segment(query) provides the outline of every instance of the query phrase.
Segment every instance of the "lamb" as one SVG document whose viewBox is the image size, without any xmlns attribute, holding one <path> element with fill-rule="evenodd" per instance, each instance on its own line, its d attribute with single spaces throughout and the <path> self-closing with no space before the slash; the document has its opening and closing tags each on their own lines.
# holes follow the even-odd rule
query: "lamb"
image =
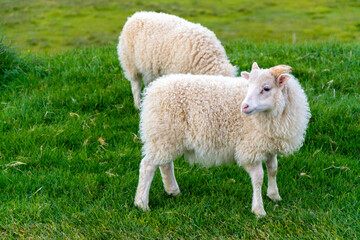
<svg viewBox="0 0 360 240">
<path fill-rule="evenodd" d="M 219 76 L 191 75 L 171 75 L 162 77 L 155 81 L 145 90 L 140 115 L 140 133 L 143 144 L 143 158 L 141 162 L 139 180 L 135 200 L 135 205 L 144 210 L 148 210 L 149 189 L 156 169 L 160 167 L 162 177 L 165 189 L 168 194 L 176 196 L 180 191 L 174 175 L 173 159 L 182 155 L 191 163 L 199 163 L 205 166 L 219 165 L 234 162 L 243 167 L 250 175 L 253 189 L 252 206 L 252 212 L 259 216 L 265 215 L 261 193 L 264 173 L 261 162 L 266 161 L 268 176 L 268 183 L 267 196 L 274 201 L 281 200 L 276 182 L 277 166 L 277 154 L 289 155 L 301 148 L 303 142 L 308 122 L 311 115 L 306 96 L 297 79 L 288 73 L 292 71 L 291 67 L 283 65 L 276 66 L 269 69 L 261 69 L 254 62 L 251 73 L 242 72 L 240 78 L 235 78 Z"/>
<path fill-rule="evenodd" d="M 231 76 L 236 76 L 237 72 L 237 68 L 230 64 L 223 47 L 213 32 L 199 24 L 195 24 L 176 16 L 163 13 L 149 12 L 137 12 L 128 19 L 124 26 L 119 38 L 119 43 L 117 47 L 118 56 L 126 77 L 131 83 L 135 107 L 139 108 L 140 103 L 141 83 L 141 77 L 146 87 L 152 81 L 163 75 L 183 73 Z"/>
</svg>

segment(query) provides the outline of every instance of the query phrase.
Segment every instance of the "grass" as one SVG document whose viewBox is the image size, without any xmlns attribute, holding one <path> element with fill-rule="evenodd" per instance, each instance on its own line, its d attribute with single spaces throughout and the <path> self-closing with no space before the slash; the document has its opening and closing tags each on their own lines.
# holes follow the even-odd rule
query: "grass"
<svg viewBox="0 0 360 240">
<path fill-rule="evenodd" d="M 300 1 L 270 0 L 261 1 L 243 0 L 239 1 L 229 0 L 222 1 L 210 0 L 205 1 L 189 0 L 178 1 L 172 0 L 138 1 L 90 0 L 86 1 L 74 0 L 49 1 L 43 0 L 24 1 L 18 0 L 0 0 L 0 27 L 9 40 L 24 51 L 40 52 L 41 53 L 48 52 L 52 53 L 83 46 L 102 46 L 106 44 L 115 44 L 127 17 L 140 10 L 165 12 L 178 15 L 191 21 L 200 23 L 215 32 L 219 38 L 225 42 L 236 40 L 248 40 L 256 43 L 267 41 L 283 43 L 291 43 L 295 33 L 297 42 L 302 43 L 310 41 L 337 41 L 357 44 L 360 40 L 360 5 L 359 1 L 304 0 Z"/>
<path fill-rule="evenodd" d="M 282 201 L 275 204 L 266 197 L 266 179 L 263 187 L 264 205 L 268 215 L 258 220 L 251 212 L 251 199 L 252 191 L 250 179 L 245 171 L 233 165 L 207 169 L 197 166 L 192 167 L 181 158 L 175 160 L 175 172 L 183 196 L 175 198 L 168 197 L 163 189 L 160 174 L 156 173 L 150 192 L 150 212 L 144 213 L 134 207 L 133 203 L 138 177 L 138 168 L 141 157 L 141 144 L 138 138 L 139 113 L 134 108 L 129 82 L 125 79 L 118 62 L 114 45 L 104 47 L 75 49 L 53 55 L 18 54 L 1 41 L 1 55 L 8 54 L 11 60 L 1 66 L 0 101 L 0 238 L 51 238 L 88 239 L 135 238 L 238 239 L 283 239 L 287 238 L 326 239 L 358 239 L 360 231 L 360 211 L 358 205 L 360 197 L 360 150 L 359 146 L 360 124 L 360 110 L 359 45 L 339 43 L 311 43 L 296 45 L 272 43 L 251 43 L 243 40 L 226 44 L 229 59 L 243 70 L 249 70 L 253 61 L 257 61 L 261 67 L 269 67 L 277 64 L 286 63 L 294 68 L 294 75 L 299 79 L 307 94 L 312 113 L 304 147 L 292 156 L 279 158 L 278 184 Z"/>
</svg>

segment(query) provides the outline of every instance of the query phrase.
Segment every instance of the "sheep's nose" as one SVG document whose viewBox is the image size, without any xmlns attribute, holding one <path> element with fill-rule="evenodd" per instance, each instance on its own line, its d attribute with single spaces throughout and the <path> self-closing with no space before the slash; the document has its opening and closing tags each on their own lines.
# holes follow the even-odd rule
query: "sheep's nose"
<svg viewBox="0 0 360 240">
<path fill-rule="evenodd" d="M 246 112 L 246 111 L 249 107 L 249 105 L 245 103 L 243 104 L 242 105 L 242 112 Z"/>
</svg>

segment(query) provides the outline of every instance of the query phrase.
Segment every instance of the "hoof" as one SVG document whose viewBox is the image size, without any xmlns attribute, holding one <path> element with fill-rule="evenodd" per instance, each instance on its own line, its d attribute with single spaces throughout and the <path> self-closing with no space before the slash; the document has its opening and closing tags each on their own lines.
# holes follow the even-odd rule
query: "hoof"
<svg viewBox="0 0 360 240">
<path fill-rule="evenodd" d="M 148 205 L 141 201 L 136 201 L 136 199 L 134 203 L 136 207 L 144 211 L 144 212 L 149 211 L 150 211 L 150 209 Z"/>
<path fill-rule="evenodd" d="M 252 211 L 256 216 L 257 218 L 261 218 L 265 216 L 266 214 L 265 210 L 262 208 L 254 208 L 256 209 L 252 209 Z"/>
<path fill-rule="evenodd" d="M 267 196 L 272 200 L 276 202 L 277 201 L 278 201 L 282 200 L 279 194 L 277 193 L 268 193 Z"/>
<path fill-rule="evenodd" d="M 166 191 L 168 195 L 175 197 L 176 196 L 180 196 L 181 194 L 180 190 L 178 189 L 174 189 L 176 190 L 172 190 Z"/>
</svg>

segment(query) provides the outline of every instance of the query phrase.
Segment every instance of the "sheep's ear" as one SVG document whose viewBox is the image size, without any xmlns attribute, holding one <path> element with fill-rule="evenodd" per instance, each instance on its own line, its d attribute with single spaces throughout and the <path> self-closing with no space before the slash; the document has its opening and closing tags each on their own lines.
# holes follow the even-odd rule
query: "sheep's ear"
<svg viewBox="0 0 360 240">
<path fill-rule="evenodd" d="M 276 80 L 276 81 L 278 85 L 278 86 L 282 86 L 285 85 L 288 80 L 288 78 L 289 80 L 291 76 L 287 74 L 281 74 Z"/>
<path fill-rule="evenodd" d="M 252 70 L 259 69 L 259 67 L 257 63 L 255 61 L 252 65 Z"/>
<path fill-rule="evenodd" d="M 245 78 L 245 79 L 249 80 L 249 74 L 250 76 L 249 72 L 243 71 L 241 73 L 241 77 Z"/>
</svg>

